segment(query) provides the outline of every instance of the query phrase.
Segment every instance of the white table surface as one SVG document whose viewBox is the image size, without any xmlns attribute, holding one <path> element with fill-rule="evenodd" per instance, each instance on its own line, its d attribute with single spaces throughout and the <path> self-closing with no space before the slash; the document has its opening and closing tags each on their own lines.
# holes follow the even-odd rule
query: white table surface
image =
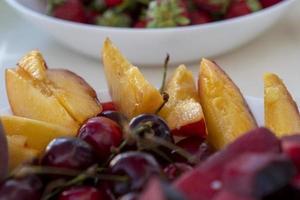
<svg viewBox="0 0 300 200">
<path fill-rule="evenodd" d="M 265 72 L 274 72 L 278 74 L 283 78 L 292 94 L 300 98 L 300 0 L 281 21 L 254 41 L 234 51 L 218 57 L 214 58 L 239 86 L 244 94 L 254 96 L 262 97 L 263 91 L 262 77 Z M 8 105 L 5 93 L 4 73 L 4 69 L 8 67 L 14 67 L 19 58 L 28 51 L 33 49 L 37 49 L 41 50 L 50 67 L 61 67 L 69 69 L 82 76 L 97 90 L 101 90 L 106 89 L 106 81 L 104 77 L 100 60 L 94 60 L 83 56 L 64 47 L 52 39 L 50 35 L 38 29 L 23 19 L 12 9 L 6 5 L 6 3 L 0 0 L 0 109 Z M 162 72 L 160 68 L 156 67 L 152 68 L 144 68 L 140 66 L 147 79 L 155 85 L 159 87 L 161 80 Z M 197 76 L 199 67 L 199 63 L 186 64 L 193 72 Z M 171 67 L 169 71 L 174 70 Z"/>
</svg>

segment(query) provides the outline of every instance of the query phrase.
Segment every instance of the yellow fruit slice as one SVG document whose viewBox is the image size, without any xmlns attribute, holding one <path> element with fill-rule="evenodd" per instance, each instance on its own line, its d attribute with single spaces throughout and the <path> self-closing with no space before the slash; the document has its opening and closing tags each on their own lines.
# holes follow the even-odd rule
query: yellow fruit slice
<svg viewBox="0 0 300 200">
<path fill-rule="evenodd" d="M 300 132 L 300 117 L 298 108 L 296 104 L 288 90 L 281 79 L 277 75 L 270 73 L 264 75 L 264 98 L 265 120 L 265 126 L 269 128 L 279 137 L 291 134 Z"/>
<path fill-rule="evenodd" d="M 34 149 L 28 148 L 26 145 L 27 139 L 25 136 L 17 135 L 9 135 L 11 136 L 7 136 L 8 147 L 9 155 L 9 167 L 10 171 L 12 170 L 21 164 L 25 162 L 28 162 L 38 156 L 38 151 Z"/>
<path fill-rule="evenodd" d="M 186 66 L 180 65 L 175 71 L 171 78 L 168 81 L 165 87 L 164 91 L 169 95 L 169 99 L 162 109 L 159 114 L 161 116 L 165 119 L 169 126 L 171 130 L 180 130 L 182 127 L 196 123 L 201 123 L 203 126 L 198 126 L 199 130 L 185 130 L 181 132 L 173 131 L 173 133 L 181 135 L 186 136 L 194 134 L 197 135 L 205 133 L 204 118 L 198 95 L 195 81 L 193 75 L 191 71 L 187 70 Z"/>
<path fill-rule="evenodd" d="M 201 63 L 199 78 L 199 92 L 200 100 L 204 115 L 208 131 L 208 140 L 216 149 L 220 149 L 234 140 L 242 134 L 257 127 L 256 122 L 250 110 L 239 89 L 222 69 L 214 63 L 204 58 Z"/>
<path fill-rule="evenodd" d="M 10 69 L 6 70 L 6 86 L 9 102 L 12 110 L 15 115 L 47 122 L 67 127 L 75 134 L 82 123 L 89 118 L 95 116 L 103 110 L 97 99 L 95 91 L 80 77 L 73 73 L 66 70 L 48 70 L 41 54 L 37 51 L 30 52 L 21 59 L 16 69 Z"/>
<path fill-rule="evenodd" d="M 30 148 L 36 149 L 40 153 L 44 150 L 50 141 L 55 138 L 65 136 L 74 136 L 71 129 L 41 121 L 15 116 L 1 116 L 0 119 L 6 134 L 11 136 L 16 135 L 24 136 L 26 139 L 26 145 Z"/>
<path fill-rule="evenodd" d="M 129 119 L 139 114 L 144 113 L 152 113 L 156 111 L 160 106 L 162 104 L 163 100 L 158 90 L 147 81 L 137 67 L 133 66 L 121 53 L 112 43 L 109 39 L 105 39 L 104 45 L 102 53 L 102 57 L 104 66 L 104 70 L 112 100 L 115 104 L 118 110 L 125 114 Z"/>
</svg>

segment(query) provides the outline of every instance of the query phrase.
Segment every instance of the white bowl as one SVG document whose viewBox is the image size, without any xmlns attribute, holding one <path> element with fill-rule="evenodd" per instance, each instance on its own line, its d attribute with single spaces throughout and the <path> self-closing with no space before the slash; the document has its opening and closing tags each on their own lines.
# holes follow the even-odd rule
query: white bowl
<svg viewBox="0 0 300 200">
<path fill-rule="evenodd" d="M 242 45 L 252 40 L 276 22 L 288 9 L 295 0 L 286 0 L 276 5 L 258 12 L 238 18 L 201 25 L 197 25 L 184 27 L 157 29 L 143 29 L 121 28 L 104 27 L 77 23 L 66 21 L 45 15 L 46 9 L 45 1 L 39 0 L 6 0 L 9 4 L 25 17 L 37 26 L 42 28 L 51 34 L 64 45 L 84 54 L 95 58 L 99 58 L 103 40 L 109 36 L 131 61 L 136 64 L 149 65 L 161 65 L 168 52 L 172 57 L 172 63 L 185 63 L 200 60 L 201 57 L 209 57 L 218 55 L 224 53 Z"/>
</svg>

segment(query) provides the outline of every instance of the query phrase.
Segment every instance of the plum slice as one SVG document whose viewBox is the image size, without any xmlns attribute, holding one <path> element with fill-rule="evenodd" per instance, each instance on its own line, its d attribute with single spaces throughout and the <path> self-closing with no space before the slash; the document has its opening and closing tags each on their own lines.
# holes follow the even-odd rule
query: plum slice
<svg viewBox="0 0 300 200">
<path fill-rule="evenodd" d="M 262 154 L 252 153 L 247 154 L 243 154 L 238 158 L 227 164 L 224 170 L 222 177 L 223 187 L 228 190 L 243 196 L 248 196 L 252 197 L 259 198 L 266 196 L 275 192 L 286 186 L 292 179 L 296 173 L 296 170 L 292 162 L 286 155 L 282 154 L 266 153 Z"/>
<path fill-rule="evenodd" d="M 205 161 L 203 162 L 193 170 L 185 174 L 178 179 L 174 183 L 175 187 L 185 195 L 188 199 L 193 200 L 203 200 L 212 199 L 222 188 L 221 176 L 224 170 L 225 165 L 235 159 L 239 156 L 245 153 L 280 153 L 281 151 L 280 141 L 278 140 L 272 132 L 265 128 L 258 128 L 244 134 L 240 137 L 234 142 L 226 147 L 222 150 L 214 154 Z"/>
</svg>

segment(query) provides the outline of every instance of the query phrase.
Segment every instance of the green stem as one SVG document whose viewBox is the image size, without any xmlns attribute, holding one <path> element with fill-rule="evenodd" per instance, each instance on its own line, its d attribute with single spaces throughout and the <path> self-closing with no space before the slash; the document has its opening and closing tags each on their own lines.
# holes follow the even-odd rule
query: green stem
<svg viewBox="0 0 300 200">
<path fill-rule="evenodd" d="M 165 59 L 164 66 L 163 71 L 164 69 L 162 83 L 161 85 L 160 92 L 162 94 L 164 90 L 165 86 L 166 78 L 167 74 L 167 70 L 170 57 L 168 53 Z"/>
</svg>

